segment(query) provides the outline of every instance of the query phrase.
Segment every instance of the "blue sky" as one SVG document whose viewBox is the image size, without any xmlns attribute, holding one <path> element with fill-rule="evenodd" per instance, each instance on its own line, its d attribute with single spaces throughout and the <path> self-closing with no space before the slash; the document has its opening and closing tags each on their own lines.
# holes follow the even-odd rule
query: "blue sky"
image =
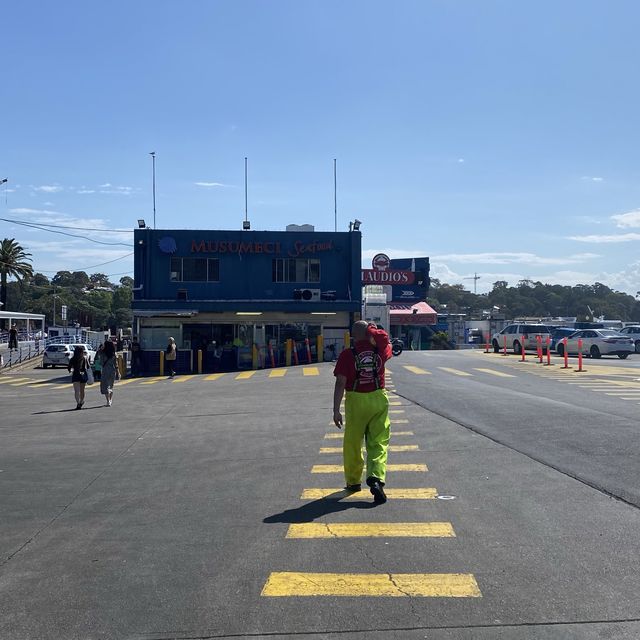
<svg viewBox="0 0 640 640">
<path fill-rule="evenodd" d="M 339 226 L 346 230 L 349 219 L 362 219 L 364 262 L 381 250 L 395 256 L 430 255 L 433 276 L 473 287 L 467 277 L 479 273 L 478 291 L 486 291 L 494 280 L 530 278 L 565 284 L 601 282 L 635 294 L 640 288 L 640 147 L 638 66 L 640 5 L 634 1 L 603 2 L 585 1 L 518 3 L 503 1 L 422 0 L 418 2 L 211 1 L 206 2 L 10 3 L 3 8 L 0 48 L 0 178 L 9 177 L 7 192 L 0 188 L 1 217 L 81 227 L 131 228 L 139 217 L 152 220 L 150 150 L 157 153 L 157 226 L 168 228 L 239 228 L 244 214 L 243 158 L 249 156 L 249 216 L 254 229 L 283 229 L 287 223 L 314 223 L 319 230 L 333 229 L 333 158 L 337 158 Z M 79 269 L 127 255 L 131 234 L 87 233 L 91 238 L 124 245 L 102 245 L 0 222 L 0 236 L 16 237 L 33 252 L 36 270 Z M 89 270 L 119 275 L 132 269 L 131 257 Z"/>
</svg>

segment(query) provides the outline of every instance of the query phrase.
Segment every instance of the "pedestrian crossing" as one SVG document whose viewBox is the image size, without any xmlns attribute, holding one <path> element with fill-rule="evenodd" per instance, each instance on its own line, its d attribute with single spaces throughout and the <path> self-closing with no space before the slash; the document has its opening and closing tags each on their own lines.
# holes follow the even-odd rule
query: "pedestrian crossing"
<svg viewBox="0 0 640 640">
<path fill-rule="evenodd" d="M 355 598 L 405 597 L 414 598 L 480 598 L 482 594 L 475 576 L 470 573 L 426 573 L 421 571 L 424 567 L 416 566 L 416 573 L 393 573 L 395 558 L 391 553 L 379 557 L 378 564 L 387 564 L 380 573 L 344 573 L 295 571 L 296 567 L 280 567 L 267 576 L 260 595 L 265 598 L 336 597 Z M 407 538 L 424 541 L 425 546 L 432 540 L 457 538 L 452 522 L 424 520 L 394 522 L 384 518 L 383 514 L 388 513 L 383 506 L 378 513 L 382 516 L 379 521 L 333 522 L 329 516 L 323 521 L 290 522 L 284 539 L 291 544 L 331 545 L 334 550 L 347 539 L 384 540 Z M 389 501 L 435 501 L 440 496 L 436 488 L 424 486 L 422 482 L 406 482 L 410 477 L 419 480 L 429 471 L 425 462 L 403 461 L 401 457 L 421 452 L 418 444 L 389 445 L 389 452 L 394 454 L 393 461 L 387 465 L 387 472 L 393 479 L 392 485 L 384 488 Z M 303 488 L 300 499 L 304 501 L 339 501 L 354 502 L 371 501 L 370 490 L 351 491 L 334 485 Z M 312 477 L 338 475 L 344 479 L 343 464 L 314 464 L 311 468 Z M 392 438 L 410 439 L 416 436 L 414 430 L 394 430 L 393 425 L 397 423 L 392 416 Z M 341 455 L 342 448 L 321 446 L 319 452 L 323 457 L 327 454 Z M 343 440 L 344 434 L 330 431 L 324 434 L 323 441 Z M 326 556 L 327 547 L 313 547 L 318 557 Z M 425 553 L 417 556 L 417 564 L 424 563 L 429 556 Z"/>
</svg>

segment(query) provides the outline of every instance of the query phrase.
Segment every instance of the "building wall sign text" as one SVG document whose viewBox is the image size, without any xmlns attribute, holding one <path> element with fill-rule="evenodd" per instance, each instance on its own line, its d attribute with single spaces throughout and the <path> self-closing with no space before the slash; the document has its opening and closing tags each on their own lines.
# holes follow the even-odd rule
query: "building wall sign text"
<svg viewBox="0 0 640 640">
<path fill-rule="evenodd" d="M 239 241 L 191 240 L 191 253 L 246 254 L 265 254 L 278 255 L 282 254 L 282 247 L 280 242 L 267 242 L 251 241 L 245 242 Z M 297 241 L 287 250 L 287 255 L 293 258 L 301 256 L 308 256 L 333 250 L 333 242 L 315 242 L 308 243 Z"/>
</svg>

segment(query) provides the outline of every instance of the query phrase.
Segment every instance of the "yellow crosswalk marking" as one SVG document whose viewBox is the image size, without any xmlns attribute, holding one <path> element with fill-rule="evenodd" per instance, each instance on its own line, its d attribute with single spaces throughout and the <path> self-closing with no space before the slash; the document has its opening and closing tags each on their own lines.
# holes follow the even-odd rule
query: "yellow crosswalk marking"
<svg viewBox="0 0 640 640">
<path fill-rule="evenodd" d="M 470 373 L 456 369 L 447 367 L 437 367 L 441 370 L 452 374 L 455 375 L 463 377 L 471 377 L 472 375 Z"/>
<path fill-rule="evenodd" d="M 35 383 L 37 384 L 33 384 L 29 385 L 29 388 L 35 388 L 48 387 L 53 385 L 53 383 Z"/>
<path fill-rule="evenodd" d="M 358 492 L 349 492 L 342 488 L 313 488 L 309 489 L 304 489 L 300 499 L 305 500 L 312 500 L 328 498 L 335 499 L 348 499 L 361 500 L 367 498 L 371 498 L 371 494 L 367 488 Z M 389 499 L 436 499 L 438 494 L 436 488 L 385 488 L 385 493 Z"/>
<path fill-rule="evenodd" d="M 398 401 L 391 401 L 393 402 L 389 402 L 389 406 L 402 406 L 402 403 Z"/>
<path fill-rule="evenodd" d="M 254 370 L 251 371 L 246 371 L 242 372 L 235 376 L 236 381 L 237 380 L 244 380 L 249 379 L 258 372 Z"/>
<path fill-rule="evenodd" d="M 502 372 L 490 369 L 480 368 L 474 368 L 475 371 L 477 371 L 499 377 L 510 378 L 512 378 L 517 377 L 511 374 L 507 374 Z"/>
<path fill-rule="evenodd" d="M 428 472 L 427 464 L 388 464 L 386 468 L 387 472 Z M 327 465 L 319 464 L 312 467 L 311 473 L 343 473 L 344 470 L 343 465 Z"/>
<path fill-rule="evenodd" d="M 11 377 L 6 378 L 8 379 L 0 379 L 0 384 L 8 384 L 15 383 L 15 382 L 28 380 L 28 378 L 22 377 L 15 377 L 17 378 Z"/>
<path fill-rule="evenodd" d="M 317 596 L 376 597 L 481 597 L 482 595 L 473 574 L 352 574 L 281 572 L 272 572 L 260 595 L 267 597 Z"/>
<path fill-rule="evenodd" d="M 323 437 L 326 439 L 343 439 L 344 435 L 343 433 L 328 433 Z M 393 431 L 392 434 L 394 436 L 411 436 L 415 435 L 413 431 Z"/>
<path fill-rule="evenodd" d="M 53 387 L 54 390 L 68 389 L 72 388 L 72 384 L 70 381 L 69 383 L 58 385 Z"/>
<path fill-rule="evenodd" d="M 388 450 L 390 452 L 419 451 L 419 445 L 389 445 Z M 321 454 L 329 454 L 342 453 L 342 447 L 323 447 L 319 450 Z"/>
<path fill-rule="evenodd" d="M 401 424 L 408 424 L 409 422 L 409 420 L 405 419 L 394 419 L 390 422 L 392 422 L 392 425 Z"/>
<path fill-rule="evenodd" d="M 422 375 L 431 375 L 431 372 L 428 371 L 416 366 L 408 365 L 403 365 L 404 369 L 405 369 L 415 374 Z"/>
<path fill-rule="evenodd" d="M 208 375 L 207 375 L 204 380 L 210 381 L 214 381 L 219 379 L 224 376 L 224 373 L 216 373 Z"/>
<path fill-rule="evenodd" d="M 316 367 L 304 367 L 303 370 L 303 375 L 306 376 L 318 376 L 319 374 L 319 369 Z"/>
<path fill-rule="evenodd" d="M 123 379 L 116 381 L 116 386 L 122 386 L 135 382 L 139 381 L 139 379 L 137 378 L 129 378 L 127 379 Z"/>
<path fill-rule="evenodd" d="M 448 522 L 428 522 L 420 523 L 413 522 L 409 523 L 295 523 L 290 525 L 286 535 L 290 539 L 341 538 L 384 537 L 456 537 L 452 525 Z"/>
<path fill-rule="evenodd" d="M 270 372 L 269 377 L 272 378 L 280 378 L 285 376 L 287 372 L 287 369 L 275 369 Z"/>
<path fill-rule="evenodd" d="M 14 382 L 9 385 L 17 387 L 34 384 L 37 381 L 34 379 L 27 379 L 26 381 L 18 382 Z"/>
<path fill-rule="evenodd" d="M 398 414 L 405 413 L 405 410 L 403 409 L 397 410 L 399 409 L 395 409 L 393 410 L 389 410 L 389 414 Z"/>
<path fill-rule="evenodd" d="M 183 383 L 190 380 L 195 377 L 197 376 L 193 375 L 183 375 L 178 377 L 177 377 L 172 380 L 173 383 Z"/>
</svg>

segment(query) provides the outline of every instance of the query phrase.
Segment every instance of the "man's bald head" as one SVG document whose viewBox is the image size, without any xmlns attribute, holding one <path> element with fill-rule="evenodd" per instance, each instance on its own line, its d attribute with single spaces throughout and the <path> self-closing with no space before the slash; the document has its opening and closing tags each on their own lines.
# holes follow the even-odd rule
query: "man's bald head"
<svg viewBox="0 0 640 640">
<path fill-rule="evenodd" d="M 367 339 L 367 334 L 368 322 L 360 320 L 354 323 L 352 329 L 352 334 L 354 341 L 361 341 Z"/>
</svg>

